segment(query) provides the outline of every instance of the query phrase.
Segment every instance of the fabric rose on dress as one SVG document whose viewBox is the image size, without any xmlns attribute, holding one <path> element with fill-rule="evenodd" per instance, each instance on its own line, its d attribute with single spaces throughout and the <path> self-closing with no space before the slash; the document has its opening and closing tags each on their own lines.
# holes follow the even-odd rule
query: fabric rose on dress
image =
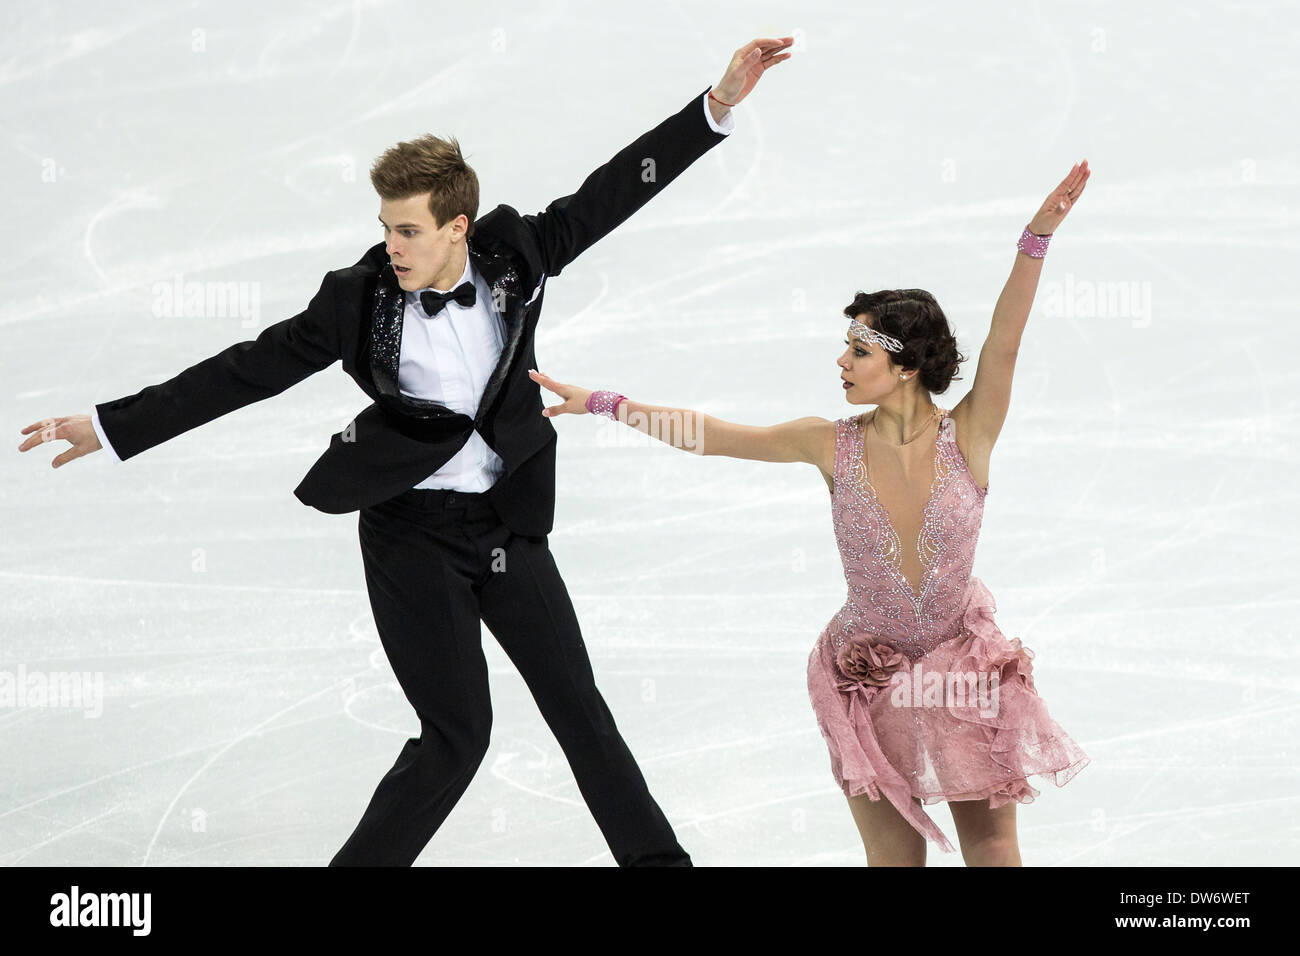
<svg viewBox="0 0 1300 956">
<path fill-rule="evenodd" d="M 887 643 L 874 640 L 868 635 L 852 635 L 838 652 L 837 663 L 841 676 L 835 683 L 841 691 L 848 692 L 860 690 L 869 695 L 873 695 L 891 682 L 893 673 L 907 663 L 907 657 Z"/>
</svg>

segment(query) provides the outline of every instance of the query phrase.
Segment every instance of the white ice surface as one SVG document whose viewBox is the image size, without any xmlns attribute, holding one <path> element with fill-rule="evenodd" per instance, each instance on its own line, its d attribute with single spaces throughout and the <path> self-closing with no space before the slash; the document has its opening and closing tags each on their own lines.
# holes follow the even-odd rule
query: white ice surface
<svg viewBox="0 0 1300 956">
<path fill-rule="evenodd" d="M 965 393 L 1022 225 L 1076 159 L 1095 169 L 1085 197 L 1053 242 L 1019 361 L 1012 409 L 995 453 L 976 572 L 997 597 L 999 626 L 1034 650 L 1037 690 L 1094 763 L 1017 812 L 1026 864 L 1294 864 L 1300 839 L 1297 784 L 1297 299 L 1296 3 L 842 4 L 714 3 L 267 3 L 134 4 L 122 11 L 83 0 L 13 10 L 0 37 L 5 224 L 0 229 L 0 352 L 10 453 L 0 457 L 0 671 L 102 673 L 103 713 L 32 705 L 0 708 L 0 862 L 11 864 L 323 865 L 347 836 L 416 721 L 388 671 L 367 607 L 353 516 L 324 516 L 292 498 L 298 479 L 366 399 L 338 368 L 118 465 L 99 454 L 52 472 L 53 445 L 17 455 L 23 425 L 138 391 L 302 308 L 326 271 L 353 263 L 380 235 L 367 166 L 388 144 L 426 132 L 458 136 L 482 182 L 481 212 L 505 201 L 528 213 L 575 188 L 593 167 L 719 79 L 733 50 L 753 37 L 799 33 L 800 45 L 736 111 L 737 132 L 550 284 L 537 347 L 542 370 L 568 381 L 755 424 L 851 414 L 836 380 L 846 304 L 857 289 L 922 286 L 939 297 L 972 361 L 940 403 L 950 408 Z M 699 458 L 664 447 L 609 446 L 592 418 L 562 418 L 554 551 L 575 601 L 601 689 L 661 804 L 697 864 L 861 865 L 863 851 L 806 699 L 805 657 L 845 593 L 823 482 L 812 467 Z M 495 717 L 491 752 L 420 864 L 612 864 L 612 859 L 521 679 L 486 632 Z M 257 319 L 156 317 L 154 284 L 188 280 L 247 283 L 261 295 Z M 1081 298 L 1123 289 L 1139 293 L 1118 315 Z M 954 822 L 941 804 L 927 809 L 952 839 Z M 962 863 L 930 847 L 932 865 Z"/>
</svg>

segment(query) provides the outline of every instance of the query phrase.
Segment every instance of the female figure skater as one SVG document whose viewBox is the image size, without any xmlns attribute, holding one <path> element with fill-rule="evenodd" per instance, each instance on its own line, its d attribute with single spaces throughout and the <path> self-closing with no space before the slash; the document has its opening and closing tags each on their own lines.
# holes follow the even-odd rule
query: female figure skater
<svg viewBox="0 0 1300 956">
<path fill-rule="evenodd" d="M 848 585 L 848 600 L 827 626 L 809 656 L 807 678 L 812 707 L 829 750 L 832 773 L 847 797 L 871 865 L 924 865 L 927 838 L 949 853 L 954 849 L 921 805 L 948 801 L 967 865 L 1020 865 L 1014 808 L 1039 796 L 1026 777 L 1039 774 L 1062 786 L 1091 760 L 1051 717 L 1033 686 L 1030 651 L 995 625 L 993 596 L 971 572 L 988 484 L 989 458 L 1008 411 L 1014 365 L 1050 238 L 1082 193 L 1090 174 L 1086 159 L 1075 166 L 1034 215 L 1019 240 L 1013 269 L 995 309 L 971 391 L 949 411 L 935 405 L 930 396 L 944 393 L 962 361 L 946 318 L 933 297 L 920 289 L 858 294 L 844 312 L 850 320 L 846 348 L 837 363 L 848 403 L 875 406 L 872 411 L 832 422 L 812 416 L 765 428 L 733 424 L 696 411 L 641 404 L 613 392 L 584 390 L 530 370 L 532 379 L 564 400 L 543 415 L 602 413 L 685 451 L 754 460 L 815 463 L 829 486 L 833 523 Z"/>
</svg>

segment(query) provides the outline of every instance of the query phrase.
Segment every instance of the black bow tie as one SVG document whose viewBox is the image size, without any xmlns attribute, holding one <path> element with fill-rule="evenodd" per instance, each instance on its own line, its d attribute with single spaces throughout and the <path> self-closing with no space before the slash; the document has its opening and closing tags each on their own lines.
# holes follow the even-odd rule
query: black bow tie
<svg viewBox="0 0 1300 956">
<path fill-rule="evenodd" d="M 427 290 L 420 292 L 420 301 L 427 314 L 432 317 L 444 308 L 446 301 L 454 301 L 462 306 L 467 307 L 474 305 L 476 300 L 476 292 L 474 284 L 468 281 L 463 283 L 453 291 L 447 292 L 440 292 L 432 290 Z"/>
</svg>

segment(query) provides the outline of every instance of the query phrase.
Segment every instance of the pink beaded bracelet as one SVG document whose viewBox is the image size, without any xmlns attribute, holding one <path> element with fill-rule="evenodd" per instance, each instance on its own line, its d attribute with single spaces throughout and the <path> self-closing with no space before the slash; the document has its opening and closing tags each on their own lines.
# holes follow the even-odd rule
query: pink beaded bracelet
<svg viewBox="0 0 1300 956">
<path fill-rule="evenodd" d="M 585 403 L 588 412 L 604 416 L 617 421 L 617 409 L 620 402 L 627 400 L 625 396 L 612 391 L 592 391 Z"/>
<path fill-rule="evenodd" d="M 1028 256 L 1035 258 L 1041 258 L 1045 257 L 1052 234 L 1038 235 L 1031 232 L 1026 226 L 1017 244 L 1017 249 Z"/>
</svg>

